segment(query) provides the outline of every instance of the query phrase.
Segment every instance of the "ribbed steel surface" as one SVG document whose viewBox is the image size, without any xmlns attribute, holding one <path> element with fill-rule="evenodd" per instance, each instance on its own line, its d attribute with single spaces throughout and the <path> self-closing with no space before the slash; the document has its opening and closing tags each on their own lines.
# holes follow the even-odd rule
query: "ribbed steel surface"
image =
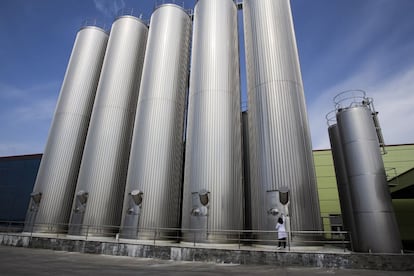
<svg viewBox="0 0 414 276">
<path fill-rule="evenodd" d="M 331 146 L 331 150 L 333 159 L 335 172 L 338 191 L 340 203 L 343 222 L 344 226 L 344 230 L 350 232 L 350 236 L 353 248 L 358 248 L 358 240 L 354 216 L 352 204 L 352 200 L 350 190 L 344 154 L 342 147 L 341 138 L 337 124 L 333 124 L 328 128 L 328 132 Z"/>
<path fill-rule="evenodd" d="M 398 253 L 402 251 L 402 246 L 397 223 L 394 213 L 383 162 L 381 155 L 378 138 L 374 124 L 371 110 L 365 106 L 359 106 L 340 110 L 336 115 L 348 177 L 358 241 L 358 246 L 354 247 L 356 251 L 364 252 L 383 253 Z"/>
<path fill-rule="evenodd" d="M 321 226 L 320 212 L 312 153 L 310 133 L 306 111 L 303 87 L 289 0 L 244 0 L 243 4 L 248 92 L 250 149 L 252 220 L 253 229 L 262 230 L 273 230 L 276 223 L 276 217 L 273 224 L 268 223 L 271 219 L 267 213 L 266 206 L 266 194 L 283 186 L 287 186 L 290 190 L 291 230 L 319 230 Z"/>
<path fill-rule="evenodd" d="M 153 233 L 146 236 L 145 230 L 152 227 L 173 228 L 179 228 L 183 157 L 183 139 L 184 113 L 188 86 L 189 52 L 192 22 L 188 14 L 181 7 L 171 4 L 166 4 L 156 9 L 152 15 L 138 103 L 129 165 L 122 220 L 122 235 L 131 238 L 153 238 Z M 130 200 L 130 193 L 135 190 L 143 191 L 143 198 L 139 218 L 128 212 L 134 203 Z"/>
<path fill-rule="evenodd" d="M 36 231 L 59 232 L 64 230 L 64 225 L 58 226 L 52 224 L 68 224 L 69 220 L 73 197 L 91 114 L 108 39 L 108 34 L 102 29 L 95 27 L 84 27 L 78 32 L 61 89 L 56 109 L 34 188 L 33 193 L 42 192 L 42 196 L 35 222 L 39 224 L 50 224 L 52 225 L 38 225 L 32 230 Z"/>
<path fill-rule="evenodd" d="M 241 143 L 241 136 L 239 68 L 238 34 L 237 29 L 237 9 L 232 0 L 199 0 L 195 6 L 193 34 L 193 43 L 191 65 L 189 102 L 183 201 L 182 228 L 200 228 L 196 221 L 191 218 L 191 211 L 194 206 L 193 195 L 205 190 L 209 192 L 208 214 L 206 217 L 207 229 L 243 229 L 243 209 Z M 186 239 L 193 239 L 189 235 Z"/>
<path fill-rule="evenodd" d="M 120 225 L 122 208 L 122 203 L 126 180 L 131 140 L 142 70 L 148 31 L 147 26 L 137 18 L 130 16 L 122 16 L 115 20 L 112 26 L 101 74 L 96 97 L 77 184 L 76 193 L 83 191 L 88 192 L 88 197 L 83 221 L 84 225 L 102 226 L 107 225 Z M 89 234 L 103 235 L 112 230 L 89 229 Z M 72 211 L 72 221 L 76 214 Z M 77 203 L 74 199 L 74 208 Z"/>
</svg>

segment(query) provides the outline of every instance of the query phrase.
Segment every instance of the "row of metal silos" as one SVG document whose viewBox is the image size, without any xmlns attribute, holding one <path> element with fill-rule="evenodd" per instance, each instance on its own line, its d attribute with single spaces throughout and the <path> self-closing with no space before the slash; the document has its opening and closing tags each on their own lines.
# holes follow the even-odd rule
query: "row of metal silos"
<svg viewBox="0 0 414 276">
<path fill-rule="evenodd" d="M 194 23 L 186 11 L 173 4 L 162 5 L 153 11 L 149 28 L 140 20 L 131 16 L 122 16 L 115 20 L 109 35 L 95 27 L 86 27 L 79 31 L 61 91 L 60 97 L 28 211 L 26 230 L 42 232 L 66 232 L 75 235 L 83 234 L 105 236 L 120 232 L 122 238 L 147 238 L 154 228 L 173 229 L 182 228 L 183 240 L 195 240 L 191 230 L 199 229 L 197 241 L 212 241 L 225 230 L 243 230 L 247 221 L 249 230 L 265 231 L 273 230 L 278 216 L 285 216 L 292 230 L 319 230 L 321 226 L 308 123 L 289 0 L 244 0 L 243 5 L 249 104 L 248 129 L 244 128 L 244 141 L 249 143 L 243 153 L 240 101 L 239 44 L 237 19 L 238 7 L 233 0 L 198 0 L 194 10 Z M 281 190 L 289 192 L 289 211 L 275 203 Z M 60 123 L 60 116 L 82 120 L 82 127 Z M 89 80 L 88 89 L 77 85 Z M 250 176 L 243 182 L 243 174 Z M 192 39 L 191 64 L 189 60 Z"/>
</svg>

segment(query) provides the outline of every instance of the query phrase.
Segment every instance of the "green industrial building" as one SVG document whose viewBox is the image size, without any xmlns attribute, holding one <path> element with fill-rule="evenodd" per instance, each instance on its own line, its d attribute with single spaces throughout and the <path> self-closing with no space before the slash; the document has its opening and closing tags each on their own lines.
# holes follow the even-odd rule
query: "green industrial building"
<svg viewBox="0 0 414 276">
<path fill-rule="evenodd" d="M 385 154 L 382 155 L 395 211 L 404 247 L 413 249 L 414 245 L 414 144 L 403 144 L 399 145 L 390 145 L 385 147 Z M 325 231 L 332 231 L 343 230 L 342 225 L 341 212 L 332 155 L 330 149 L 313 151 L 321 211 Z"/>
</svg>

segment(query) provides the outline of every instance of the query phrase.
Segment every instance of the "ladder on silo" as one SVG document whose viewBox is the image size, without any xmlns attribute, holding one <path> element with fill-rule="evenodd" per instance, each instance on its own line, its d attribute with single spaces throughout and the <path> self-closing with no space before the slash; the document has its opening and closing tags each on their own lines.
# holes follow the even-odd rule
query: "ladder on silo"
<svg viewBox="0 0 414 276">
<path fill-rule="evenodd" d="M 382 132 L 378 118 L 378 112 L 376 111 L 375 110 L 373 103 L 373 99 L 371 98 L 367 98 L 366 104 L 370 107 L 372 117 L 378 140 L 381 150 L 382 154 L 386 154 L 387 152 L 385 148 L 385 144 Z"/>
</svg>

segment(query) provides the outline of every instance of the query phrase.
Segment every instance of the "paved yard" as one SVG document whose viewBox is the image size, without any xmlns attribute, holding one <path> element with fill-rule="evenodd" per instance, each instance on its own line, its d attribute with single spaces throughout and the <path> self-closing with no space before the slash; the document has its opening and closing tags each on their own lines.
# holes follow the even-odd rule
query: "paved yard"
<svg viewBox="0 0 414 276">
<path fill-rule="evenodd" d="M 300 275 L 358 275 L 371 276 L 414 275 L 414 271 L 406 272 L 375 271 L 373 270 L 347 270 L 294 267 L 256 266 L 205 263 L 197 262 L 179 262 L 127 257 L 96 255 L 37 249 L 21 248 L 0 246 L 0 275 L 103 275 L 186 275 L 195 275 L 199 276 L 208 275 L 275 275 L 279 276 L 289 275 L 293 276 Z"/>
</svg>

